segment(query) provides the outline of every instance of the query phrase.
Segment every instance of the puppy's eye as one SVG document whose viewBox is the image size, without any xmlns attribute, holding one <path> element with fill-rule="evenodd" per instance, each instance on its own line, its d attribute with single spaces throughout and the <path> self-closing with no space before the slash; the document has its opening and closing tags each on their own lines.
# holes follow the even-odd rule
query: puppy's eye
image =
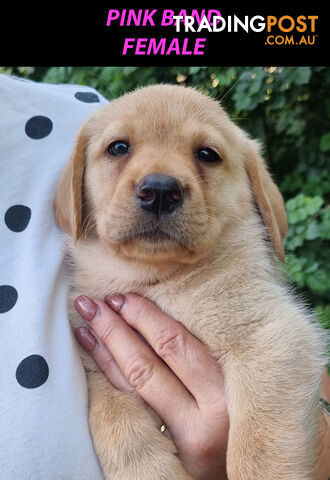
<svg viewBox="0 0 330 480">
<path fill-rule="evenodd" d="M 127 142 L 123 141 L 115 141 L 110 144 L 107 150 L 108 153 L 113 156 L 119 156 L 127 154 L 130 150 L 131 148 L 129 144 Z"/>
<path fill-rule="evenodd" d="M 220 156 L 213 150 L 209 148 L 204 148 L 197 151 L 197 157 L 200 161 L 208 163 L 220 162 L 222 160 Z"/>
</svg>

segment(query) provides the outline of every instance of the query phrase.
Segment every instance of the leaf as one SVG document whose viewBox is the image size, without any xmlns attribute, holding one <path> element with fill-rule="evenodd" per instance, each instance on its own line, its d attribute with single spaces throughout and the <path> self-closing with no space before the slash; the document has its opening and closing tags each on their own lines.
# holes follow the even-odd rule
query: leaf
<svg viewBox="0 0 330 480">
<path fill-rule="evenodd" d="M 274 109 L 278 109 L 282 108 L 285 104 L 285 95 L 280 93 L 281 94 L 273 95 L 272 94 L 271 101 L 271 107 Z"/>
<path fill-rule="evenodd" d="M 310 274 L 316 271 L 319 267 L 319 263 L 317 262 L 313 262 L 309 264 L 304 270 L 305 274 Z"/>
<path fill-rule="evenodd" d="M 305 282 L 305 277 L 303 273 L 301 272 L 297 272 L 291 275 L 290 275 L 293 281 L 299 285 L 300 287 L 304 286 Z"/>
<path fill-rule="evenodd" d="M 319 305 L 315 307 L 315 312 L 318 320 L 322 327 L 326 329 L 330 329 L 330 305 Z"/>
<path fill-rule="evenodd" d="M 313 220 L 308 223 L 305 235 L 306 240 L 313 240 L 319 238 L 321 235 L 320 223 L 315 220 Z"/>
<path fill-rule="evenodd" d="M 298 119 L 293 122 L 292 123 L 289 127 L 287 131 L 288 134 L 290 135 L 299 136 L 304 129 L 306 125 L 306 123 L 305 119 L 301 118 L 303 119 Z"/>
<path fill-rule="evenodd" d="M 287 212 L 292 212 L 296 210 L 297 206 L 297 202 L 296 198 L 297 197 L 289 199 L 286 203 L 286 208 Z"/>
<path fill-rule="evenodd" d="M 303 85 L 308 83 L 310 79 L 311 75 L 311 67 L 298 67 L 294 72 L 293 70 L 292 81 L 297 85 Z"/>
<path fill-rule="evenodd" d="M 306 212 L 309 214 L 307 215 L 312 215 L 318 211 L 319 209 L 323 204 L 323 198 L 319 196 L 314 196 L 316 197 L 306 197 L 305 204 Z"/>
<path fill-rule="evenodd" d="M 250 97 L 246 95 L 237 98 L 237 105 L 239 110 L 249 110 L 249 109 L 251 105 L 251 97 Z"/>
<path fill-rule="evenodd" d="M 189 74 L 194 75 L 198 73 L 201 69 L 201 67 L 197 66 L 193 66 L 189 67 Z"/>
<path fill-rule="evenodd" d="M 285 243 L 285 248 L 288 250 L 294 250 L 298 247 L 302 246 L 304 242 L 303 237 L 301 236 L 293 236 L 290 240 L 287 236 Z"/>
<path fill-rule="evenodd" d="M 320 141 L 320 150 L 323 152 L 329 151 L 330 149 L 330 131 L 329 133 L 322 135 Z"/>
<path fill-rule="evenodd" d="M 326 291 L 330 288 L 330 280 L 325 270 L 321 269 L 317 270 L 319 271 L 314 272 L 314 274 L 310 275 L 308 275 L 306 279 L 306 283 L 311 290 L 318 293 L 322 293 Z"/>
<path fill-rule="evenodd" d="M 320 232 L 321 238 L 328 239 L 330 239 L 330 209 L 328 209 L 321 214 L 321 219 Z"/>
<path fill-rule="evenodd" d="M 302 208 L 298 208 L 297 210 L 288 213 L 288 222 L 291 224 L 295 224 L 304 220 L 308 217 L 308 215 L 306 209 Z"/>
</svg>

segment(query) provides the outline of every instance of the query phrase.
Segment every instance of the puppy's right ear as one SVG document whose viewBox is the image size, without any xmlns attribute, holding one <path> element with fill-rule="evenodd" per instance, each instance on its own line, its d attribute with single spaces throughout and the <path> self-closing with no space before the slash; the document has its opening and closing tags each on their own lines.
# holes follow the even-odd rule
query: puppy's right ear
<svg viewBox="0 0 330 480">
<path fill-rule="evenodd" d="M 86 132 L 82 129 L 79 134 L 72 154 L 63 172 L 58 185 L 54 201 L 55 215 L 57 223 L 63 230 L 69 234 L 75 243 L 81 238 L 82 234 L 83 198 L 83 179 L 86 157 L 86 152 L 88 140 Z"/>
</svg>

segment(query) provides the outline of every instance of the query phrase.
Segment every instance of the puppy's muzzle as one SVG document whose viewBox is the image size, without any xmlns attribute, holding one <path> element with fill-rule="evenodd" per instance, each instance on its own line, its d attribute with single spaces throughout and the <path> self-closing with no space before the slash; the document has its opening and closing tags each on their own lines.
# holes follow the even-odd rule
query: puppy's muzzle
<svg viewBox="0 0 330 480">
<path fill-rule="evenodd" d="M 142 178 L 136 187 L 136 196 L 141 208 L 150 213 L 155 214 L 158 218 L 163 215 L 172 213 L 183 204 L 184 190 L 179 180 L 171 176 L 156 174 L 151 174 Z"/>
</svg>

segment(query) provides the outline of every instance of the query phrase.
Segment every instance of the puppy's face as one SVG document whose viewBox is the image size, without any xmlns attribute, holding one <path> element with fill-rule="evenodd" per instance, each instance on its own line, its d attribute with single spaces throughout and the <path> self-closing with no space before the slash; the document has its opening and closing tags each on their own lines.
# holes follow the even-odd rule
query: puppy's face
<svg viewBox="0 0 330 480">
<path fill-rule="evenodd" d="M 96 235 L 102 243 L 123 256 L 147 262 L 161 262 L 165 261 L 192 262 L 209 252 L 230 225 L 246 217 L 251 206 L 251 186 L 248 179 L 246 155 L 257 156 L 255 147 L 242 131 L 234 125 L 216 102 L 195 90 L 176 86 L 160 85 L 137 90 L 114 101 L 99 110 L 84 126 L 79 137 L 71 163 L 71 168 L 63 177 L 72 177 L 71 185 L 64 186 L 60 184 L 56 203 L 57 217 L 61 225 L 59 191 L 64 188 L 73 190 L 73 200 L 70 207 L 66 205 L 67 210 L 72 209 L 71 220 L 66 220 L 66 230 L 85 231 L 85 235 Z M 260 160 L 261 169 L 268 175 Z"/>
</svg>

